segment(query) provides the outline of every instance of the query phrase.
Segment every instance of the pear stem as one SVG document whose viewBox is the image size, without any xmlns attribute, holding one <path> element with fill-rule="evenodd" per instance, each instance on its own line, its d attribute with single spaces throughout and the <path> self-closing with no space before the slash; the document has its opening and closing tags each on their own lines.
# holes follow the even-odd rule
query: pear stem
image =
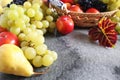
<svg viewBox="0 0 120 80">
<path fill-rule="evenodd" d="M 49 66 L 46 70 L 45 68 L 45 71 L 41 72 L 34 72 L 34 75 L 46 74 L 49 70 Z"/>
</svg>

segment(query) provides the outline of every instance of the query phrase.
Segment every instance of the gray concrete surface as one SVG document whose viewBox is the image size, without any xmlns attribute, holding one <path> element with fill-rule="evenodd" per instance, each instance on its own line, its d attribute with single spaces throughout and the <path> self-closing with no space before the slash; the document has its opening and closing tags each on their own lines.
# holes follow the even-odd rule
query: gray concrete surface
<svg viewBox="0 0 120 80">
<path fill-rule="evenodd" d="M 54 50 L 58 53 L 58 60 L 50 67 L 50 71 L 46 74 L 37 76 L 35 76 L 28 78 L 21 77 L 10 75 L 0 73 L 0 80 L 120 80 L 120 39 L 118 39 L 117 43 L 115 47 L 116 48 L 105 48 L 101 46 L 100 47 L 97 43 L 93 42 L 90 41 L 87 34 L 88 32 L 88 30 L 75 30 L 75 31 L 65 36 L 56 37 L 51 35 L 52 36 L 47 35 L 46 38 L 46 44 L 47 44 L 49 49 Z M 34 70 L 39 71 L 42 69 L 38 68 L 40 69 L 36 69 Z"/>
</svg>

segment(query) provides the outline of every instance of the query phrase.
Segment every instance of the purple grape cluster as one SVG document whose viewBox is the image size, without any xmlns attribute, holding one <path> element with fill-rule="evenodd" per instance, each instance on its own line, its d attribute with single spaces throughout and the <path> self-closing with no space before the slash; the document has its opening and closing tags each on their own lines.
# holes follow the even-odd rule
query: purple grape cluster
<svg viewBox="0 0 120 80">
<path fill-rule="evenodd" d="M 6 6 L 8 7 L 12 4 L 23 5 L 23 3 L 27 0 L 14 0 L 9 4 Z"/>
<path fill-rule="evenodd" d="M 93 7 L 91 8 L 95 8 L 101 12 L 105 12 L 107 9 L 107 4 L 106 4 L 99 0 L 78 0 L 78 2 L 76 3 L 80 4 L 81 8 L 82 6 L 83 11 L 86 11 L 87 9 Z"/>
<path fill-rule="evenodd" d="M 23 3 L 27 0 L 13 0 L 12 4 L 13 3 L 19 5 L 23 5 Z"/>
</svg>

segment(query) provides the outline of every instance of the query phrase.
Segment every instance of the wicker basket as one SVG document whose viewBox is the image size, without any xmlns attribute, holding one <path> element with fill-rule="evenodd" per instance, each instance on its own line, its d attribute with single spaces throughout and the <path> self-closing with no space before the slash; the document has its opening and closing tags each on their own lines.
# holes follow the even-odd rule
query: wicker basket
<svg viewBox="0 0 120 80">
<path fill-rule="evenodd" d="M 91 27 L 96 26 L 101 17 L 106 16 L 106 17 L 110 17 L 114 15 L 118 10 L 111 11 L 98 13 L 85 13 L 71 12 L 66 9 L 62 9 L 53 5 L 51 5 L 52 8 L 56 11 L 58 11 L 56 12 L 60 15 L 70 15 L 72 18 L 76 26 L 81 27 Z"/>
</svg>

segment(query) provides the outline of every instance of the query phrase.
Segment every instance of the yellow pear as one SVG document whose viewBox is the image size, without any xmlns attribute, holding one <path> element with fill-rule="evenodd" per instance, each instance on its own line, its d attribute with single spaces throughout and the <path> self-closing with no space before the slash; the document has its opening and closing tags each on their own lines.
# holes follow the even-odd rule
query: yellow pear
<svg viewBox="0 0 120 80">
<path fill-rule="evenodd" d="M 10 74 L 21 76 L 28 77 L 33 75 L 46 74 L 44 73 L 48 72 L 48 68 L 49 69 L 48 67 L 44 72 L 33 72 L 33 68 L 31 64 L 29 62 L 24 55 L 22 50 L 17 46 L 13 44 L 5 44 L 1 46 L 0 47 L 0 72 Z"/>
<path fill-rule="evenodd" d="M 33 74 L 34 74 L 32 65 L 31 65 L 27 59 L 25 57 L 21 49 L 18 47 L 12 44 L 5 44 L 1 46 L 0 49 L 0 72 L 4 73 L 17 75 L 22 76 L 27 76 L 25 77 L 30 76 Z"/>
</svg>

